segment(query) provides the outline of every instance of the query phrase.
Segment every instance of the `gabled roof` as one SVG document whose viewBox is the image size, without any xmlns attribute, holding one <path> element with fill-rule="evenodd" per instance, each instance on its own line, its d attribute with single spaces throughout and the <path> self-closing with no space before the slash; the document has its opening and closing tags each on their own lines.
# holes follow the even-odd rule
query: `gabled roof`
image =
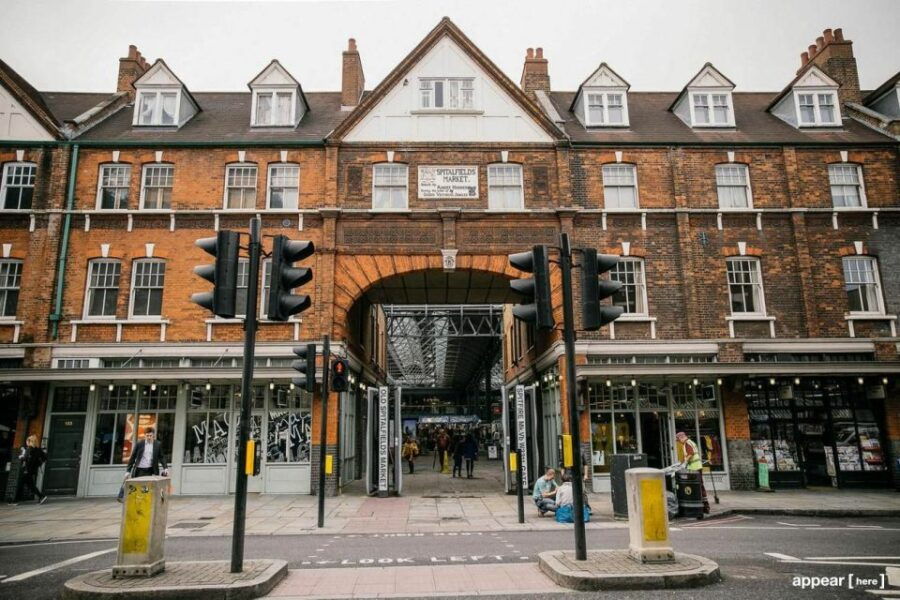
<svg viewBox="0 0 900 600">
<path fill-rule="evenodd" d="M 876 89 L 870 93 L 862 100 L 862 104 L 866 105 L 877 100 L 891 89 L 900 85 L 900 71 L 899 71 Z"/>
<path fill-rule="evenodd" d="M 53 113 L 39 92 L 26 80 L 6 63 L 0 59 L 0 82 L 47 131 L 58 139 L 64 138 L 60 130 L 61 122 Z"/>
<path fill-rule="evenodd" d="M 201 107 L 182 80 L 173 72 L 163 59 L 158 58 L 145 73 L 134 82 L 134 86 L 136 89 L 139 84 L 145 83 L 144 80 L 152 77 L 157 74 L 162 69 L 181 86 L 184 93 L 195 106 L 199 113 L 202 109 Z"/>
<path fill-rule="evenodd" d="M 576 91 L 570 110 L 574 109 L 575 102 L 585 86 L 590 82 L 596 78 L 600 78 L 604 75 L 616 84 L 612 86 L 603 86 L 596 83 L 597 87 L 624 87 L 626 91 L 630 89 L 630 84 L 610 67 L 605 62 L 601 62 L 599 66 L 581 83 Z"/>
<path fill-rule="evenodd" d="M 792 91 L 795 86 L 803 80 L 813 76 L 819 78 L 829 86 L 838 88 L 841 86 L 829 76 L 821 69 L 812 63 L 808 63 L 806 67 L 800 70 L 787 86 L 771 101 L 766 110 L 770 110 L 783 99 L 786 95 Z"/>
<path fill-rule="evenodd" d="M 450 38 L 460 46 L 473 60 L 490 75 L 499 86 L 537 122 L 548 134 L 557 139 L 562 139 L 561 132 L 542 110 L 481 51 L 448 17 L 444 17 L 423 39 L 378 85 L 372 92 L 365 95 L 360 103 L 336 129 L 327 137 L 331 140 L 340 139 L 382 100 L 393 87 L 398 84 L 416 63 L 445 36 Z"/>
<path fill-rule="evenodd" d="M 276 59 L 272 59 L 269 64 L 260 71 L 247 85 L 252 90 L 257 84 L 257 82 L 273 72 L 277 72 L 290 81 L 292 85 L 297 87 L 301 98 L 308 112 L 310 108 L 309 103 L 304 93 L 301 85 L 281 63 Z"/>
<path fill-rule="evenodd" d="M 728 87 L 735 88 L 736 86 L 732 81 L 723 74 L 710 62 L 706 62 L 701 68 L 691 79 L 676 97 L 668 108 L 669 111 L 673 110 L 675 106 L 687 92 L 689 88 L 698 87 L 698 85 L 705 76 L 709 76 L 720 81 L 720 87 Z"/>
</svg>

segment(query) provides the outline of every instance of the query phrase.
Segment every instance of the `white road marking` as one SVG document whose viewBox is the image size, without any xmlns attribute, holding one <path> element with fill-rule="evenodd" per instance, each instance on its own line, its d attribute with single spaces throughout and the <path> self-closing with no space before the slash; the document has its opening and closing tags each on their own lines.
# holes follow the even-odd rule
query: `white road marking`
<svg viewBox="0 0 900 600">
<path fill-rule="evenodd" d="M 779 553 L 774 553 L 766 552 L 765 555 L 781 560 L 788 561 L 796 561 L 801 559 L 787 555 Z"/>
<path fill-rule="evenodd" d="M 871 525 L 850 525 L 847 527 L 851 528 L 864 529 L 881 529 L 882 527 L 883 526 Z"/>
<path fill-rule="evenodd" d="M 68 544 L 83 544 L 107 542 L 112 542 L 117 541 L 116 538 L 103 538 L 105 539 L 82 540 L 65 540 L 57 541 L 39 542 L 19 544 L 12 544 L 0 545 L 0 550 L 7 549 L 11 549 L 36 546 Z"/>
<path fill-rule="evenodd" d="M 785 563 L 802 564 L 838 565 L 845 566 L 867 566 L 890 567 L 896 567 L 897 563 L 872 562 L 864 559 L 875 558 L 877 561 L 879 557 L 860 557 L 863 561 L 853 560 L 819 560 L 798 558 L 778 553 L 767 553 L 765 555 L 775 558 L 781 562 Z M 890 558 L 896 560 L 895 556 Z"/>
<path fill-rule="evenodd" d="M 820 527 L 816 528 L 800 527 L 755 526 L 727 526 L 684 527 L 684 531 L 699 531 L 725 529 L 748 530 L 770 530 L 793 531 L 855 531 L 860 532 L 864 531 L 869 532 L 889 532 L 900 531 L 898 528 L 890 528 L 859 530 L 851 530 L 845 527 Z"/>
<path fill-rule="evenodd" d="M 118 549 L 115 547 L 78 556 L 37 569 L 7 578 L 2 581 L 3 584 L 7 583 L 20 581 L 54 570 L 73 564 L 94 558 L 109 553 L 114 552 Z"/>
<path fill-rule="evenodd" d="M 846 556 L 842 557 L 830 556 L 822 556 L 818 557 L 805 557 L 805 560 L 877 560 L 893 560 L 900 561 L 900 556 Z"/>
<path fill-rule="evenodd" d="M 821 527 L 821 525 L 819 524 L 798 524 L 783 522 L 775 522 L 781 525 L 783 525 L 791 527 Z"/>
</svg>

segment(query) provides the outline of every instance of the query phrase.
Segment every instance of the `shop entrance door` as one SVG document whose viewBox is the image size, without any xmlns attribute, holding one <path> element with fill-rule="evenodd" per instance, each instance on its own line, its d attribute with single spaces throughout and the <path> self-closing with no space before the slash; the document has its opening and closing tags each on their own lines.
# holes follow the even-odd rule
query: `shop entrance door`
<svg viewBox="0 0 900 600">
<path fill-rule="evenodd" d="M 50 428 L 51 435 L 48 450 L 48 456 L 45 468 L 43 483 L 44 492 L 48 494 L 61 495 L 74 495 L 77 490 L 80 461 L 83 443 L 85 419 L 85 415 L 53 415 L 51 419 Z"/>
<path fill-rule="evenodd" d="M 402 442 L 401 397 L 402 390 L 399 386 L 392 391 L 387 387 L 369 388 L 367 395 L 367 412 L 365 441 L 366 453 L 366 489 L 369 494 L 385 497 L 392 493 L 398 495 L 402 494 L 402 460 L 400 456 Z"/>
<path fill-rule="evenodd" d="M 230 428 L 232 433 L 232 446 L 231 459 L 229 463 L 230 483 L 229 489 L 231 493 L 235 493 L 236 489 L 238 450 L 240 439 L 240 414 L 239 410 L 232 413 L 232 421 L 234 425 Z M 261 445 L 264 438 L 263 431 L 263 414 L 255 412 L 251 414 L 249 438 L 255 441 L 255 446 L 261 455 L 261 461 L 265 461 L 265 447 Z M 260 467 L 260 475 L 247 477 L 247 492 L 264 492 L 263 474 L 265 471 L 263 463 Z"/>
<path fill-rule="evenodd" d="M 640 428 L 642 451 L 647 455 L 648 467 L 662 469 L 672 464 L 671 451 L 672 446 L 667 412 L 655 411 L 653 412 L 640 412 Z"/>
</svg>

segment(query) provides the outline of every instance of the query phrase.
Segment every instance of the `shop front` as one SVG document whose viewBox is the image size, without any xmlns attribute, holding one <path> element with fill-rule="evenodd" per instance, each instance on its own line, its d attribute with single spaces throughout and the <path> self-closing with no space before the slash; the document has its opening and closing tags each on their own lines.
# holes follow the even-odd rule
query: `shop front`
<svg viewBox="0 0 900 600">
<path fill-rule="evenodd" d="M 885 389 L 883 385 L 866 385 L 866 381 L 852 378 L 796 379 L 790 382 L 773 379 L 760 378 L 747 380 L 743 386 L 749 413 L 751 442 L 755 460 L 768 466 L 770 484 L 774 487 L 831 486 L 836 487 L 879 487 L 891 485 L 889 463 L 886 455 L 885 416 Z"/>
<path fill-rule="evenodd" d="M 729 483 L 720 397 L 717 383 L 694 379 L 686 382 L 663 383 L 630 381 L 595 380 L 589 381 L 588 390 L 592 452 L 591 459 L 594 492 L 610 491 L 609 475 L 612 454 L 646 453 L 648 467 L 662 468 L 684 459 L 683 445 L 675 440 L 675 432 L 684 431 L 698 446 L 703 460 L 719 489 L 728 489 Z"/>
<path fill-rule="evenodd" d="M 149 428 L 154 428 L 168 462 L 175 492 L 181 494 L 221 494 L 234 492 L 240 415 L 240 386 L 235 383 L 178 384 L 172 383 L 118 383 L 73 386 L 53 385 L 44 431 L 50 460 L 44 478 L 44 487 L 48 493 L 88 496 L 111 496 L 118 492 L 134 446 Z M 270 383 L 253 387 L 250 434 L 260 451 L 261 473 L 248 479 L 249 491 L 275 493 L 310 493 L 310 463 L 311 399 L 309 394 L 291 386 Z"/>
</svg>

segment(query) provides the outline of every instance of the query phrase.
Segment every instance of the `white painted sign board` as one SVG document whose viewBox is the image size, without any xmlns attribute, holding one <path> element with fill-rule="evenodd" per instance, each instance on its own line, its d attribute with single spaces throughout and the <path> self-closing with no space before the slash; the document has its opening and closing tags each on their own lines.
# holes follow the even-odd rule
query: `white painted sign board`
<svg viewBox="0 0 900 600">
<path fill-rule="evenodd" d="M 521 451 L 522 475 L 523 484 L 526 488 L 529 482 L 527 467 L 528 469 L 526 422 L 525 389 L 524 385 L 516 385 L 515 390 L 516 422 L 516 430 L 517 448 Z"/>
<path fill-rule="evenodd" d="M 418 199 L 475 199 L 479 198 L 478 189 L 478 166 L 432 166 L 418 166 Z"/>
<path fill-rule="evenodd" d="M 378 492 L 388 492 L 388 456 L 389 434 L 388 395 L 388 387 L 379 387 L 378 418 Z"/>
</svg>

